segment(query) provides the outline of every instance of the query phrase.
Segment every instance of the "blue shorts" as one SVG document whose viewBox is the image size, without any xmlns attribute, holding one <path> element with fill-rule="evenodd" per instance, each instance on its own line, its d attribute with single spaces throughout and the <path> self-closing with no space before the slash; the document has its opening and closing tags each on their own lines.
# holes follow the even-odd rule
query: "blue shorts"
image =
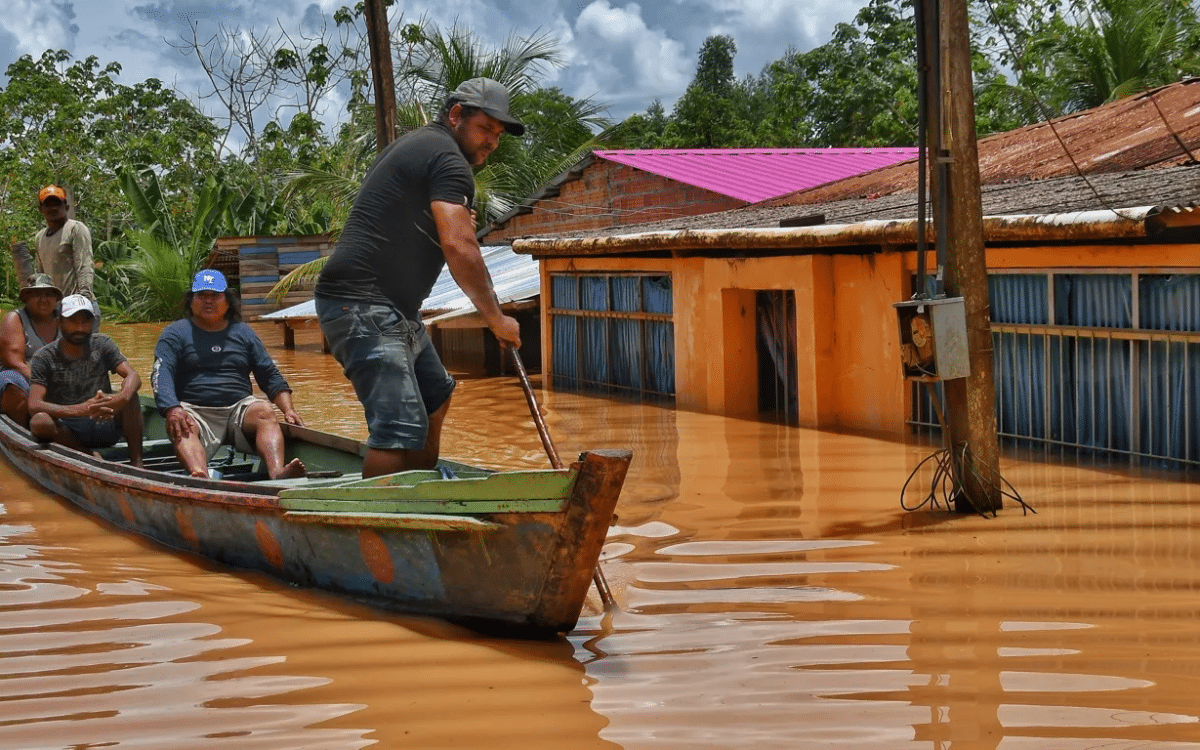
<svg viewBox="0 0 1200 750">
<path fill-rule="evenodd" d="M 425 446 L 429 425 L 429 415 L 441 408 L 451 396 L 456 384 L 443 365 L 422 323 L 407 320 L 394 306 L 317 297 L 315 303 L 319 324 L 334 356 L 342 366 L 364 408 L 369 434 L 367 447 L 380 450 L 420 449 Z"/>
<path fill-rule="evenodd" d="M 116 419 L 100 421 L 85 417 L 65 418 L 57 420 L 60 426 L 70 431 L 84 447 L 90 449 L 110 447 L 123 438 L 120 421 Z"/>
<path fill-rule="evenodd" d="M 10 385 L 14 386 L 27 395 L 29 390 L 29 384 L 26 378 L 17 370 L 4 370 L 0 372 L 0 393 L 5 388 Z"/>
</svg>

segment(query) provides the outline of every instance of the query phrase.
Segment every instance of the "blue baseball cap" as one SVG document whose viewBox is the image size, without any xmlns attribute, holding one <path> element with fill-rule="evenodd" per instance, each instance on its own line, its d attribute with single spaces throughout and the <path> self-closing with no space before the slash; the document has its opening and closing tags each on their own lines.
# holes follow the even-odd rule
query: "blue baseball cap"
<svg viewBox="0 0 1200 750">
<path fill-rule="evenodd" d="M 192 292 L 208 291 L 219 292 L 225 292 L 228 287 L 227 282 L 224 276 L 221 272 L 214 269 L 204 269 L 196 273 L 191 288 Z"/>
</svg>

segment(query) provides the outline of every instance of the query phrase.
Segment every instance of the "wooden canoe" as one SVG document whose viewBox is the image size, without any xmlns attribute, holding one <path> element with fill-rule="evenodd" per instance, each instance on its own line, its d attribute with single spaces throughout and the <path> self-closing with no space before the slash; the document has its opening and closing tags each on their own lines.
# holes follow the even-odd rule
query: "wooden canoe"
<svg viewBox="0 0 1200 750">
<path fill-rule="evenodd" d="M 627 450 L 589 450 L 564 469 L 492 471 L 443 460 L 457 478 L 446 479 L 438 471 L 412 471 L 363 480 L 360 471 L 365 448 L 360 442 L 307 428 L 284 425 L 287 460 L 298 456 L 310 470 L 307 478 L 272 481 L 258 473 L 258 458 L 224 451 L 213 462 L 223 479 L 194 479 L 181 472 L 156 409 L 145 403 L 146 433 L 143 468 L 130 467 L 123 444 L 94 455 L 36 441 L 12 420 L 0 416 L 0 447 L 13 464 L 44 487 L 122 529 L 136 532 L 164 545 L 238 568 L 263 571 L 292 584 L 326 590 L 391 610 L 439 618 L 506 635 L 532 638 L 572 630 L 580 614 L 631 458 Z"/>
</svg>

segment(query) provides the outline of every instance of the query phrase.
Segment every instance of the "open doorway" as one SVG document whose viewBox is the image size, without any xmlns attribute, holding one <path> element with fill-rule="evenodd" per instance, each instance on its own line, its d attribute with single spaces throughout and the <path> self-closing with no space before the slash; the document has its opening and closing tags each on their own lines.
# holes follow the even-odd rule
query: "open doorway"
<svg viewBox="0 0 1200 750">
<path fill-rule="evenodd" d="M 767 290 L 755 292 L 756 320 L 756 344 L 758 379 L 758 409 L 762 420 L 795 426 L 799 424 L 796 339 L 796 304 L 794 290 Z"/>
</svg>

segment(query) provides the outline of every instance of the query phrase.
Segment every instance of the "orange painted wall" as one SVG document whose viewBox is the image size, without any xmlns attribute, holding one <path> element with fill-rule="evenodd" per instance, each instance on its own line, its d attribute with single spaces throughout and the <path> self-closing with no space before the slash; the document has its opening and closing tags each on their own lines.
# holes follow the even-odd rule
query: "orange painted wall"
<svg viewBox="0 0 1200 750">
<path fill-rule="evenodd" d="M 757 384 L 753 334 L 755 290 L 794 290 L 797 304 L 797 364 L 801 426 L 836 427 L 903 435 L 910 406 L 910 389 L 901 372 L 895 303 L 910 298 L 909 278 L 917 271 L 915 251 L 854 255 L 803 255 L 750 258 L 702 258 L 658 259 L 578 257 L 543 261 L 543 287 L 547 270 L 668 272 L 673 276 L 677 407 L 699 412 L 756 418 Z M 992 248 L 987 251 L 988 268 L 1009 270 L 1082 269 L 1143 270 L 1200 267 L 1200 245 L 1104 246 L 1096 245 L 1064 248 Z M 544 362 L 551 363 L 549 335 L 543 339 Z M 935 258 L 929 255 L 928 270 L 934 270 Z"/>
<path fill-rule="evenodd" d="M 899 432 L 903 427 L 907 391 L 902 386 L 892 302 L 903 298 L 899 256 L 832 256 L 817 255 L 764 258 L 681 259 L 579 258 L 543 262 L 543 284 L 550 272 L 568 269 L 578 272 L 654 271 L 671 273 L 674 296 L 676 407 L 700 412 L 756 418 L 758 401 L 754 339 L 754 290 L 793 290 L 797 301 L 797 362 L 801 425 L 832 426 Z M 552 362 L 550 337 L 543 337 L 543 362 Z"/>
</svg>

